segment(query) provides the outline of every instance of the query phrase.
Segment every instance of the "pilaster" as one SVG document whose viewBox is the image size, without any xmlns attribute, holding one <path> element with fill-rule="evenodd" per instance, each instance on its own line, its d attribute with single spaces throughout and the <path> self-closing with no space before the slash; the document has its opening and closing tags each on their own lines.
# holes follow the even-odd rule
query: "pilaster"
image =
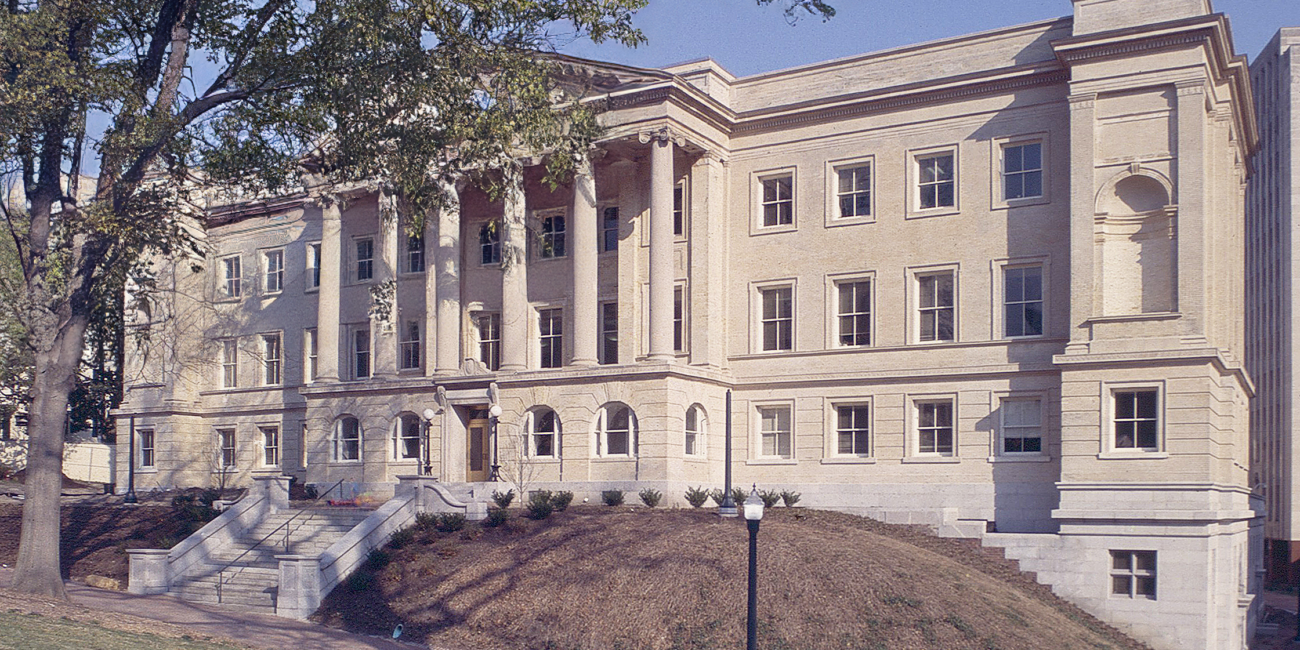
<svg viewBox="0 0 1300 650">
<path fill-rule="evenodd" d="M 521 170 L 508 168 L 506 172 L 506 185 L 502 223 L 501 253 L 502 257 L 502 357 L 501 370 L 506 371 L 520 371 L 527 368 L 528 327 L 530 315 L 527 288 L 527 247 L 525 222 L 526 214 L 525 195 Z"/>
<path fill-rule="evenodd" d="M 337 197 L 325 195 L 318 199 L 322 210 L 322 232 L 320 270 L 320 287 L 317 293 L 318 307 L 317 338 L 317 381 L 336 382 L 340 380 L 340 331 L 341 249 L 341 208 Z"/>
<path fill-rule="evenodd" d="M 691 176 L 691 214 L 689 236 L 689 303 L 687 313 L 690 320 L 690 363 L 696 365 L 722 366 L 726 364 L 725 342 L 727 329 L 725 290 L 727 261 L 727 214 L 726 162 L 716 152 L 707 152 L 696 161 Z"/>
<path fill-rule="evenodd" d="M 436 336 L 430 338 L 436 342 L 436 364 L 431 364 L 437 374 L 452 374 L 459 370 L 461 359 L 461 346 L 460 251 L 460 205 L 458 193 L 454 181 L 441 181 L 441 190 L 446 203 L 439 209 L 436 220 L 437 231 L 436 270 L 426 280 L 426 304 L 436 305 Z"/>
<path fill-rule="evenodd" d="M 1205 221 L 1206 137 L 1206 92 L 1204 79 L 1196 79 L 1177 83 L 1177 180 L 1176 184 L 1178 212 L 1176 224 L 1177 234 L 1177 289 L 1175 297 L 1175 310 L 1181 313 L 1185 336 L 1205 337 L 1206 315 L 1206 257 L 1207 249 Z"/>
<path fill-rule="evenodd" d="M 1082 325 L 1100 310 L 1094 239 L 1095 187 L 1095 112 L 1096 94 L 1074 94 L 1068 98 L 1070 127 L 1070 253 L 1071 275 L 1070 300 L 1070 341 L 1066 349 L 1066 353 L 1084 353 L 1088 350 L 1089 330 Z"/>
<path fill-rule="evenodd" d="M 397 333 L 400 317 L 397 304 L 398 224 L 399 220 L 394 196 L 381 191 L 378 198 L 379 206 L 379 221 L 378 246 L 380 259 L 376 269 L 376 283 L 372 288 L 370 320 L 374 349 L 374 375 L 380 378 L 391 378 L 397 375 Z"/>
<path fill-rule="evenodd" d="M 573 184 L 572 217 L 573 242 L 572 251 L 573 291 L 573 351 L 572 364 L 576 366 L 589 366 L 597 364 L 597 341 L 599 328 L 597 259 L 598 249 L 597 238 L 598 222 L 595 179 L 590 158 L 582 154 L 577 161 Z"/>
</svg>

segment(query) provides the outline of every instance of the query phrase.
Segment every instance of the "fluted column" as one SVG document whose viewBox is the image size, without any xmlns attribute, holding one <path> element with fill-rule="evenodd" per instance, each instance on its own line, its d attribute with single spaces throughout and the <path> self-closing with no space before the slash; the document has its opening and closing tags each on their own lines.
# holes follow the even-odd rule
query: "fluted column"
<svg viewBox="0 0 1300 650">
<path fill-rule="evenodd" d="M 378 291 L 372 294 L 371 329 L 374 346 L 374 373 L 376 377 L 394 377 L 397 373 L 397 332 L 400 326 L 400 315 L 397 307 L 396 292 L 398 253 L 398 218 L 394 196 L 381 192 L 379 196 L 379 221 L 378 246 L 380 259 L 376 269 L 374 286 Z"/>
<path fill-rule="evenodd" d="M 597 364 L 597 341 L 599 326 L 598 316 L 597 239 L 598 222 L 594 174 L 590 158 L 585 155 L 579 157 L 575 171 L 572 216 L 573 245 L 572 250 L 573 290 L 573 353 L 572 364 L 576 366 L 589 366 Z"/>
<path fill-rule="evenodd" d="M 460 205 L 455 183 L 451 181 L 441 181 L 440 185 L 446 204 L 438 211 L 437 223 L 436 279 L 432 273 L 427 281 L 434 290 L 428 305 L 437 304 L 436 331 L 436 373 L 441 374 L 451 374 L 459 371 L 461 360 L 462 325 L 460 291 Z"/>
<path fill-rule="evenodd" d="M 340 326 L 341 252 L 341 210 L 337 199 L 328 196 L 321 198 L 322 216 L 322 238 L 319 264 L 320 286 L 317 293 L 318 305 L 317 340 L 317 381 L 340 381 L 340 344 L 339 335 Z"/>
<path fill-rule="evenodd" d="M 674 358 L 673 318 L 674 314 L 673 224 L 674 164 L 674 144 L 666 132 L 652 134 L 649 144 L 651 148 L 650 193 L 650 228 L 649 303 L 650 307 L 649 332 L 650 345 L 648 357 L 652 360 L 670 360 Z"/>
<path fill-rule="evenodd" d="M 521 170 L 507 169 L 506 174 L 506 187 L 503 212 L 501 245 L 503 277 L 502 282 L 502 322 L 501 367 L 502 371 L 519 371 L 527 368 L 527 356 L 529 309 L 527 290 L 527 254 L 525 220 L 525 197 Z"/>
</svg>

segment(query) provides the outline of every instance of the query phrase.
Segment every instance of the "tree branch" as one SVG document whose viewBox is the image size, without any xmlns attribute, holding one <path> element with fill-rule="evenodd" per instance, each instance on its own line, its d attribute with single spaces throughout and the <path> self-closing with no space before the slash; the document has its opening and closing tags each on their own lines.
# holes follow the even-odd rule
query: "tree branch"
<svg viewBox="0 0 1300 650">
<path fill-rule="evenodd" d="M 253 44 L 259 39 L 262 31 L 273 16 L 281 9 L 288 5 L 290 0 L 271 0 L 260 9 L 255 17 L 241 32 L 237 46 L 233 48 L 235 55 L 230 63 L 217 77 L 203 94 L 205 97 L 225 88 L 242 67 L 252 49 Z"/>
</svg>

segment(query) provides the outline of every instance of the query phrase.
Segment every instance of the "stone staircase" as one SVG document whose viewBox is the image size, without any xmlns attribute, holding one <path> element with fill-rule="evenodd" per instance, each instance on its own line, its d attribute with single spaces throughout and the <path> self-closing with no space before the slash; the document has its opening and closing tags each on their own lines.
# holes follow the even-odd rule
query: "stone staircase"
<svg viewBox="0 0 1300 650">
<path fill-rule="evenodd" d="M 279 580 L 279 563 L 275 556 L 290 554 L 316 557 L 321 554 L 368 516 L 373 511 L 354 508 L 310 508 L 306 509 L 282 509 L 270 514 L 231 543 L 214 552 L 180 576 L 175 577 L 168 592 L 186 601 L 223 605 L 231 609 L 275 614 Z"/>
</svg>

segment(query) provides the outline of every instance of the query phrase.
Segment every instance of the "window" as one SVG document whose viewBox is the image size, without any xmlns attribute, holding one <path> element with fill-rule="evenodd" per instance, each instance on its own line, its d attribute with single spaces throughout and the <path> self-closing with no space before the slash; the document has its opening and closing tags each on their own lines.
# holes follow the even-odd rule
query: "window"
<svg viewBox="0 0 1300 650">
<path fill-rule="evenodd" d="M 1042 148 L 1041 142 L 1005 145 L 1002 149 L 1003 157 L 1002 166 L 1003 188 L 1003 199 L 1007 201 L 1018 199 L 1042 197 L 1043 193 Z"/>
<path fill-rule="evenodd" d="M 282 342 L 280 333 L 268 333 L 261 336 L 264 369 L 263 386 L 274 386 L 282 384 Z"/>
<path fill-rule="evenodd" d="M 406 321 L 402 330 L 400 343 L 401 351 L 401 369 L 418 369 L 421 364 L 421 321 L 416 319 Z"/>
<path fill-rule="evenodd" d="M 1006 398 L 1002 400 L 1000 408 L 1002 441 L 1001 452 L 1006 454 L 1029 453 L 1042 453 L 1041 400 L 1034 399 Z"/>
<path fill-rule="evenodd" d="M 229 298 L 239 298 L 242 294 L 242 282 L 241 259 L 237 256 L 231 256 L 221 260 L 224 280 L 222 292 L 224 297 Z"/>
<path fill-rule="evenodd" d="M 317 331 L 314 327 L 304 330 L 304 357 L 306 361 L 304 370 L 307 382 L 313 381 L 317 378 L 318 368 L 317 341 Z"/>
<path fill-rule="evenodd" d="M 499 230 L 494 223 L 485 223 L 480 230 L 480 256 L 481 264 L 486 265 L 491 265 L 500 264 L 501 260 L 501 249 L 500 234 Z"/>
<path fill-rule="evenodd" d="M 332 461 L 360 461 L 360 449 L 361 431 L 359 422 L 355 417 L 345 416 L 335 423 L 331 456 Z"/>
<path fill-rule="evenodd" d="M 837 422 L 836 432 L 837 438 L 836 454 L 843 456 L 856 456 L 865 457 L 870 456 L 870 406 L 864 405 L 844 405 L 835 407 Z"/>
<path fill-rule="evenodd" d="M 691 456 L 699 456 L 704 454 L 704 439 L 706 423 L 703 410 L 699 405 L 694 405 L 687 409 L 685 417 L 685 454 Z"/>
<path fill-rule="evenodd" d="M 762 350 L 767 351 L 793 349 L 793 317 L 792 304 L 793 288 L 788 286 L 760 289 L 761 304 Z"/>
<path fill-rule="evenodd" d="M 673 321 L 674 351 L 679 352 L 685 351 L 684 287 L 679 285 L 674 287 L 674 310 Z"/>
<path fill-rule="evenodd" d="M 685 182 L 683 181 L 676 184 L 674 188 L 673 201 L 673 217 L 674 235 L 680 237 L 685 236 Z"/>
<path fill-rule="evenodd" d="M 371 377 L 370 356 L 370 328 L 359 328 L 352 331 L 352 339 L 353 379 L 364 379 Z"/>
<path fill-rule="evenodd" d="M 225 339 L 220 342 L 222 350 L 221 354 L 222 374 L 222 388 L 234 388 L 238 386 L 238 345 L 236 339 Z"/>
<path fill-rule="evenodd" d="M 618 305 L 615 301 L 601 304 L 601 364 L 618 364 Z"/>
<path fill-rule="evenodd" d="M 478 315 L 477 321 L 479 344 L 479 359 L 488 370 L 497 371 L 500 366 L 501 347 L 500 315 L 496 313 Z"/>
<path fill-rule="evenodd" d="M 374 248 L 373 239 L 367 237 L 354 240 L 356 256 L 355 260 L 356 264 L 356 281 L 367 281 L 373 279 L 374 271 Z"/>
<path fill-rule="evenodd" d="M 393 459 L 398 460 L 411 460 L 420 458 L 421 421 L 417 415 L 407 413 L 400 416 L 395 424 L 393 432 Z"/>
<path fill-rule="evenodd" d="M 319 288 L 320 284 L 321 250 L 321 244 L 318 242 L 306 244 L 306 263 L 307 289 Z"/>
<path fill-rule="evenodd" d="M 601 238 L 601 252 L 609 252 L 616 251 L 618 247 L 619 231 L 619 207 L 605 207 L 602 213 Z"/>
<path fill-rule="evenodd" d="M 792 451 L 791 409 L 787 406 L 775 406 L 771 407 L 759 407 L 758 411 L 760 423 L 760 457 L 779 458 L 787 459 L 792 458 Z"/>
<path fill-rule="evenodd" d="M 279 428 L 275 426 L 263 426 L 259 428 L 262 439 L 263 456 L 262 461 L 264 467 L 279 467 L 281 460 L 280 435 Z"/>
<path fill-rule="evenodd" d="M 942 401 L 924 401 L 916 403 L 918 445 L 917 450 L 919 454 L 934 454 L 952 457 L 954 450 L 953 421 L 953 405 L 951 401 Z"/>
<path fill-rule="evenodd" d="M 234 429 L 217 429 L 218 445 L 218 458 L 219 468 L 224 469 L 232 468 L 236 466 L 236 441 Z"/>
<path fill-rule="evenodd" d="M 408 233 L 406 237 L 407 245 L 405 260 L 405 271 L 409 273 L 422 273 L 425 269 L 424 240 L 422 235 Z"/>
<path fill-rule="evenodd" d="M 842 219 L 871 217 L 871 169 L 870 164 L 848 167 L 835 169 L 838 182 L 836 193 L 838 208 L 836 212 L 836 218 Z"/>
<path fill-rule="evenodd" d="M 1114 444 L 1116 449 L 1132 449 L 1157 450 L 1159 445 L 1159 398 L 1157 390 L 1118 390 L 1113 393 L 1114 411 Z"/>
<path fill-rule="evenodd" d="M 925 155 L 916 157 L 918 198 L 917 205 L 918 209 L 923 210 L 948 207 L 955 207 L 956 183 L 954 153 L 947 153 Z"/>
<path fill-rule="evenodd" d="M 1043 334 L 1043 311 L 1042 266 L 1030 266 L 1028 267 L 1009 267 L 1004 270 L 1004 333 L 1006 337 L 1035 336 Z"/>
<path fill-rule="evenodd" d="M 1156 599 L 1157 553 L 1152 551 L 1111 550 L 1111 594 L 1118 597 Z"/>
<path fill-rule="evenodd" d="M 561 309 L 544 309 L 539 311 L 539 319 L 541 352 L 540 367 L 545 368 L 558 368 L 563 366 L 563 326 Z"/>
<path fill-rule="evenodd" d="M 793 175 L 787 174 L 761 179 L 762 191 L 762 226 L 768 227 L 793 224 Z"/>
<path fill-rule="evenodd" d="M 540 257 L 544 259 L 565 257 L 566 253 L 565 216 L 561 214 L 554 214 L 541 217 L 542 231 L 540 243 Z"/>
<path fill-rule="evenodd" d="M 139 468 L 153 468 L 156 466 L 155 453 L 155 432 L 151 429 L 139 429 L 136 433 L 139 446 Z"/>
<path fill-rule="evenodd" d="M 284 254 L 283 250 L 272 250 L 263 252 L 264 278 L 263 293 L 277 293 L 283 290 L 284 262 Z"/>
<path fill-rule="evenodd" d="M 871 344 L 871 280 L 862 279 L 837 283 L 838 303 L 837 321 L 838 333 L 838 345 L 846 347 L 855 346 L 866 346 Z"/>
<path fill-rule="evenodd" d="M 530 453 L 536 457 L 558 457 L 558 452 L 557 440 L 559 432 L 559 426 L 558 419 L 554 411 L 548 408 L 542 408 L 533 411 L 528 414 L 526 425 L 527 434 L 530 439 Z"/>
<path fill-rule="evenodd" d="M 603 406 L 597 413 L 597 456 L 627 456 L 634 455 L 636 450 L 636 418 L 630 408 L 619 403 Z"/>
<path fill-rule="evenodd" d="M 919 340 L 924 342 L 931 341 L 955 341 L 955 307 L 954 274 L 949 272 L 917 276 L 919 298 L 918 302 L 919 320 Z"/>
</svg>

